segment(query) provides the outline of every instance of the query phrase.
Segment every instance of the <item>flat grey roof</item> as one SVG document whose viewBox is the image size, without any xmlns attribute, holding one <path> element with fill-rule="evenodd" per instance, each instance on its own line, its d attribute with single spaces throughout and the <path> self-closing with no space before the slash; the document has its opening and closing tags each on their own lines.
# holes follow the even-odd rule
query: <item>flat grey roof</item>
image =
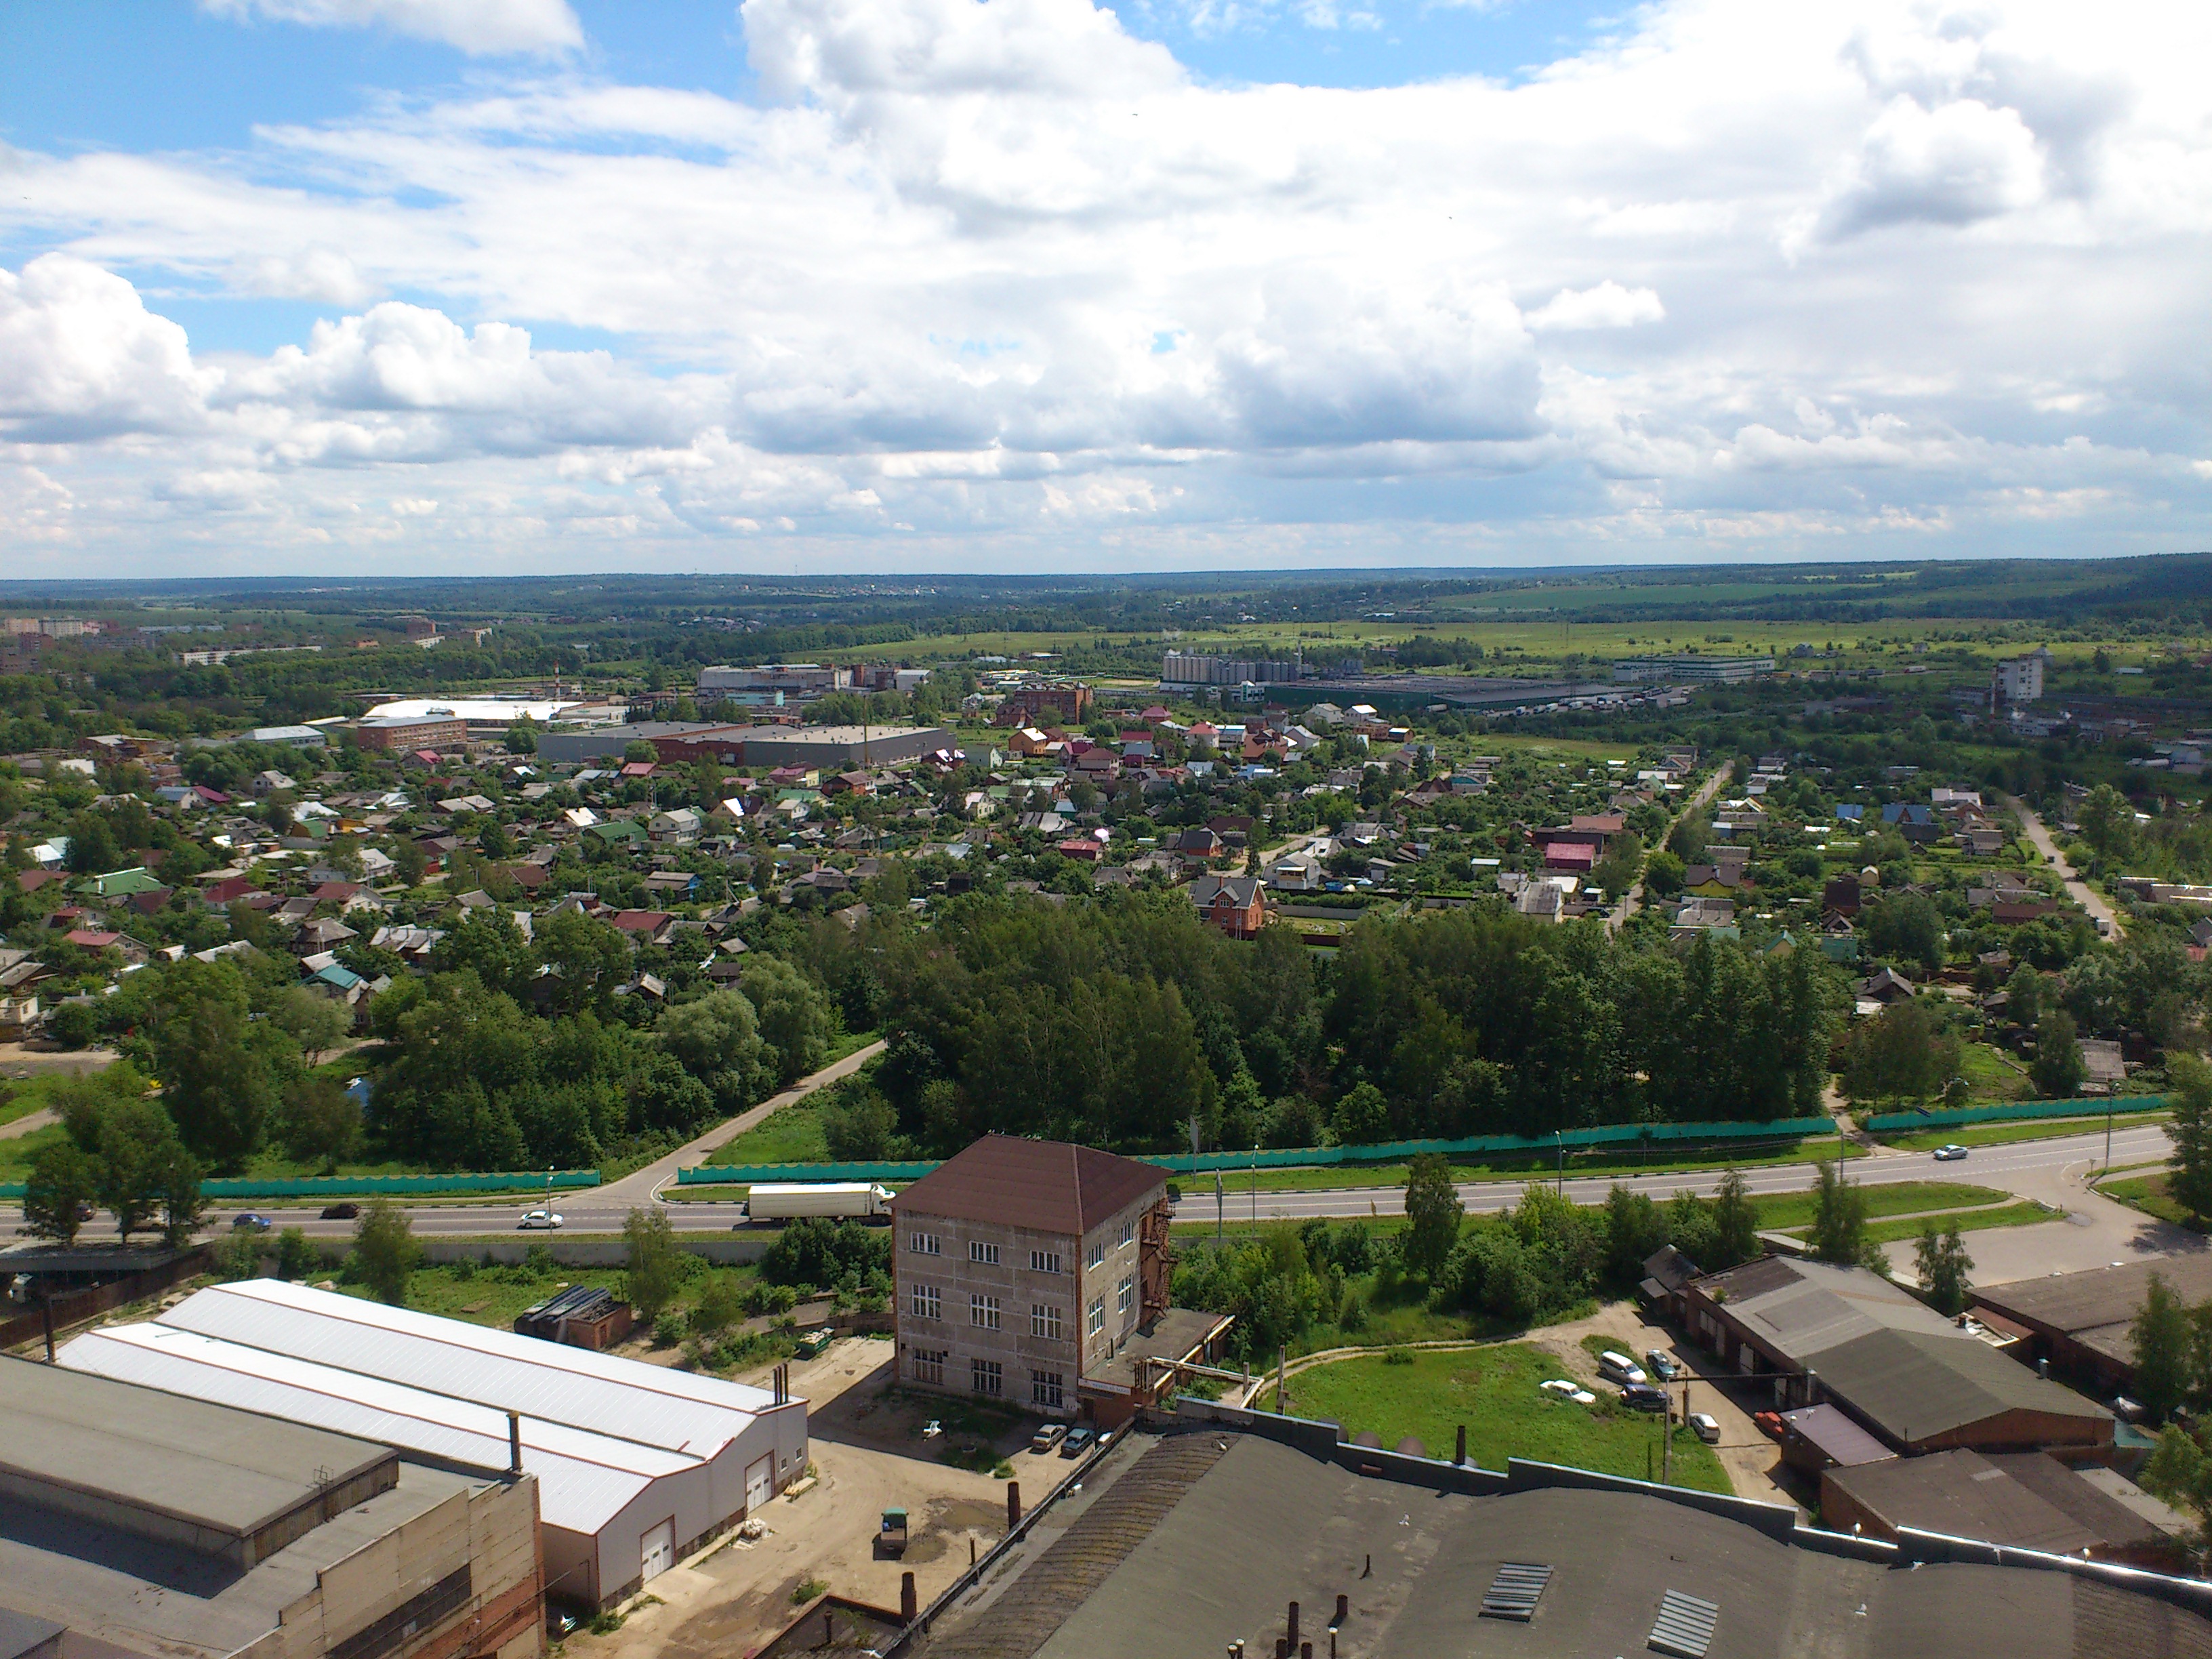
<svg viewBox="0 0 2212 1659">
<path fill-rule="evenodd" d="M 1903 1446 L 2017 1410 L 2080 1421 L 2088 1438 L 2111 1439 L 2112 1413 L 2063 1385 L 2041 1377 L 2016 1361 L 1979 1340 L 1883 1328 L 1828 1349 L 1818 1356 L 1820 1385 Z"/>
<path fill-rule="evenodd" d="M 94 1375 L 20 1359 L 0 1359 L 0 1418 L 9 1427 L 0 1442 L 0 1470 L 38 1482 L 96 1493 L 222 1534 L 242 1537 L 313 1498 L 319 1490 L 398 1458 L 387 1446 Z"/>
<path fill-rule="evenodd" d="M 485 1480 L 403 1462 L 398 1485 L 337 1516 L 243 1573 L 211 1558 L 24 1504 L 0 1504 L 0 1601 L 14 1610 L 65 1623 L 76 1632 L 131 1650 L 181 1659 L 222 1659 L 276 1629 L 281 1611 L 315 1589 L 319 1573 L 455 1496 L 487 1484 Z"/>
<path fill-rule="evenodd" d="M 2148 1279 L 2155 1273 L 2185 1302 L 2192 1305 L 2212 1296 L 2212 1252 L 2145 1261 L 1976 1288 L 1974 1300 L 2003 1316 L 2076 1336 L 2130 1323 L 2146 1299 Z M 2123 1344 L 2113 1356 L 2132 1364 L 2131 1345 Z"/>
<path fill-rule="evenodd" d="M 1541 1656 L 1547 1659 L 1644 1653 L 1662 1599 L 1672 1589 L 1718 1606 L 1713 1659 L 1818 1654 L 1835 1659 L 2087 1659 L 2125 1652 L 2212 1653 L 2212 1622 L 2146 1597 L 2044 1570 L 1928 1564 L 1908 1571 L 1807 1549 L 1736 1521 L 1640 1492 L 1544 1487 L 1478 1498 L 1355 1474 L 1264 1438 L 1207 1429 L 1191 1431 L 1219 1453 L 1182 1490 L 1114 1498 L 1163 1452 L 1188 1466 L 1170 1435 L 1138 1461 L 1008 1583 L 962 1604 L 929 1632 L 925 1659 L 1153 1659 L 1164 1653 L 1219 1652 L 1241 1638 L 1253 1654 L 1272 1653 L 1291 1600 L 1303 1607 L 1303 1635 L 1324 1646 L 1336 1594 L 1351 1600 L 1343 1650 L 1365 1659 L 1434 1659 L 1434 1656 Z M 1506 1562 L 1549 1565 L 1553 1572 L 1529 1623 L 1480 1617 L 1484 1590 Z M 1047 1583 L 1091 1560 L 1103 1571 L 1062 1620 L 1030 1616 Z"/>
<path fill-rule="evenodd" d="M 2114 1540 L 2074 1518 L 1996 1463 L 1971 1450 L 1959 1449 L 1829 1471 L 1824 1477 L 1895 1529 L 1903 1527 L 2057 1553 L 2071 1553 Z"/>
<path fill-rule="evenodd" d="M 1973 1342 L 1950 1321 L 1880 1275 L 1868 1270 L 1774 1255 L 1693 1281 L 1694 1287 L 1708 1296 L 1724 1290 L 1724 1316 L 1757 1334 L 1801 1366 L 1842 1344 L 1877 1331 L 1902 1330 Z"/>
</svg>

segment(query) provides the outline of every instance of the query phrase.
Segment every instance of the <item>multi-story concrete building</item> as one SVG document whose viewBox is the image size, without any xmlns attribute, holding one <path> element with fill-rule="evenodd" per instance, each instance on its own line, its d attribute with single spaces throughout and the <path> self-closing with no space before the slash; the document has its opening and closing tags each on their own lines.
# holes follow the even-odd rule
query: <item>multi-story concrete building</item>
<svg viewBox="0 0 2212 1659">
<path fill-rule="evenodd" d="M 1991 696 L 1993 706 L 2001 707 L 2039 701 L 2044 694 L 2045 656 L 2039 653 L 2031 653 L 2020 658 L 1999 660 L 1992 670 Z"/>
<path fill-rule="evenodd" d="M 1136 1362 L 1184 1360 L 1209 1347 L 1230 1322 L 1218 1316 L 1182 1313 L 1168 1308 L 1170 1251 L 1166 1172 L 1157 1166 L 1079 1146 L 994 1135 L 977 1141 L 894 1200 L 896 1316 L 899 1378 L 910 1384 L 1005 1401 L 1042 1413 L 1119 1421 L 1146 1381 Z"/>
</svg>

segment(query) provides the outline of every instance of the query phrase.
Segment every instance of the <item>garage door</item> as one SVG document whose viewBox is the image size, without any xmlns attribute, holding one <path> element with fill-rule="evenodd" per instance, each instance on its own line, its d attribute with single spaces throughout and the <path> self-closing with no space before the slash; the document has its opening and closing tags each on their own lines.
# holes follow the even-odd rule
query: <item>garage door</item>
<svg viewBox="0 0 2212 1659">
<path fill-rule="evenodd" d="M 773 1494 L 773 1455 L 761 1457 L 747 1468 L 745 1477 L 745 1506 L 749 1514 L 757 1510 L 769 1500 Z"/>
<path fill-rule="evenodd" d="M 649 1581 L 675 1565 L 675 1547 L 672 1517 L 644 1534 L 641 1539 L 641 1581 Z"/>
</svg>

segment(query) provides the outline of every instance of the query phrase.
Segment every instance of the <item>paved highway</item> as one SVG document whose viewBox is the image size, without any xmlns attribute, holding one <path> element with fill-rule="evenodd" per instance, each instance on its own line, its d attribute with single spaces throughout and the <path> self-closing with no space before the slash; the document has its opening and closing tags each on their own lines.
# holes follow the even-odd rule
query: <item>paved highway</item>
<svg viewBox="0 0 2212 1659">
<path fill-rule="evenodd" d="M 2103 1162 L 2106 1138 L 2100 1129 L 2093 1133 L 1974 1148 L 1965 1161 L 1937 1163 L 1927 1153 L 1887 1152 L 1850 1163 L 1850 1177 L 1868 1186 L 1917 1180 L 1961 1181 L 2062 1203 L 2064 1176 Z M 1401 1188 L 1357 1187 L 1251 1194 L 1231 1172 L 1224 1175 L 1222 1215 L 1230 1221 L 1397 1215 L 1403 1211 Z M 514 1197 L 501 1201 L 429 1203 L 408 1209 L 416 1232 L 425 1238 L 510 1233 L 531 1201 Z M 1578 1204 L 1599 1205 L 1616 1182 L 1663 1200 L 1682 1191 L 1709 1197 L 1718 1188 L 1721 1171 L 1704 1169 L 1628 1176 L 1577 1176 L 1565 1182 L 1565 1192 Z M 566 1235 L 618 1233 L 635 1199 L 596 1189 L 556 1195 Z M 726 1233 L 743 1218 L 735 1203 L 663 1203 L 674 1230 L 685 1233 Z M 2172 1146 L 2162 1125 L 2140 1125 L 2115 1130 L 2112 1156 L 2116 1164 L 2144 1163 L 2169 1156 Z M 223 1208 L 210 1217 L 218 1233 L 240 1207 L 250 1207 L 283 1225 L 298 1225 L 310 1236 L 345 1236 L 353 1230 L 349 1220 L 322 1220 L 314 1210 L 255 1206 Z M 1747 1188 L 1754 1194 L 1802 1191 L 1813 1186 L 1815 1169 L 1810 1162 L 1750 1168 L 1743 1172 Z M 1495 1212 L 1517 1202 L 1527 1180 L 1464 1183 L 1457 1188 L 1469 1212 Z M 1181 1177 L 1177 1221 L 1203 1224 L 1215 1220 L 1216 1208 L 1210 1177 Z M 0 1234 L 12 1234 L 21 1220 L 19 1206 L 0 1206 Z M 88 1238 L 113 1236 L 105 1215 L 84 1230 Z"/>
</svg>

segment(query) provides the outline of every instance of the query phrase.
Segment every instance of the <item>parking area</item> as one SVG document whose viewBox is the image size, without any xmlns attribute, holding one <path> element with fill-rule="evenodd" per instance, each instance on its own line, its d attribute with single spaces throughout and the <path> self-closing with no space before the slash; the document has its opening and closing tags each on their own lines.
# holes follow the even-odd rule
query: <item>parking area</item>
<svg viewBox="0 0 2212 1659">
<path fill-rule="evenodd" d="M 730 1659 L 762 1645 L 790 1620 L 797 1591 L 811 1579 L 830 1591 L 889 1608 L 898 1607 L 902 1571 L 912 1570 L 925 1607 L 966 1569 L 973 1549 L 987 1552 L 1006 1531 L 1007 1480 L 989 1474 L 990 1462 L 1001 1457 L 1012 1468 L 1025 1510 L 1044 1498 L 1075 1466 L 1072 1461 L 1026 1449 L 1036 1419 L 1012 1413 L 989 1431 L 949 1432 L 924 1439 L 921 1431 L 931 1419 L 951 1422 L 961 1402 L 902 1394 L 892 1387 L 893 1343 L 887 1337 L 839 1339 L 815 1359 L 792 1366 L 792 1391 L 809 1400 L 811 1487 L 771 1503 L 761 1515 L 767 1531 L 758 1540 L 732 1540 L 654 1578 L 645 1592 L 659 1604 L 642 1606 L 610 1636 L 571 1635 L 567 1653 L 609 1659 Z M 878 1556 L 877 1538 L 882 1511 L 901 1506 L 909 1514 L 909 1540 L 903 1559 Z M 971 1445 L 975 1469 L 939 1461 Z"/>
<path fill-rule="evenodd" d="M 1583 1339 L 1595 1334 L 1642 1364 L 1648 1352 L 1657 1348 L 1687 1368 L 1689 1377 L 1675 1381 L 1671 1391 L 1679 1403 L 1686 1380 L 1689 1384 L 1689 1411 L 1712 1415 L 1721 1427 L 1715 1449 L 1737 1495 L 1765 1502 L 1790 1504 L 1805 1512 L 1814 1493 L 1798 1490 L 1798 1476 L 1781 1463 L 1777 1443 L 1758 1430 L 1751 1413 L 1771 1406 L 1771 1400 L 1755 1397 L 1759 1391 L 1722 1369 L 1714 1357 L 1675 1335 L 1668 1327 L 1647 1320 L 1635 1303 L 1607 1303 L 1589 1318 L 1531 1331 L 1526 1340 L 1558 1355 L 1565 1374 L 1592 1386 L 1601 1382 L 1595 1359 L 1583 1346 Z"/>
</svg>

